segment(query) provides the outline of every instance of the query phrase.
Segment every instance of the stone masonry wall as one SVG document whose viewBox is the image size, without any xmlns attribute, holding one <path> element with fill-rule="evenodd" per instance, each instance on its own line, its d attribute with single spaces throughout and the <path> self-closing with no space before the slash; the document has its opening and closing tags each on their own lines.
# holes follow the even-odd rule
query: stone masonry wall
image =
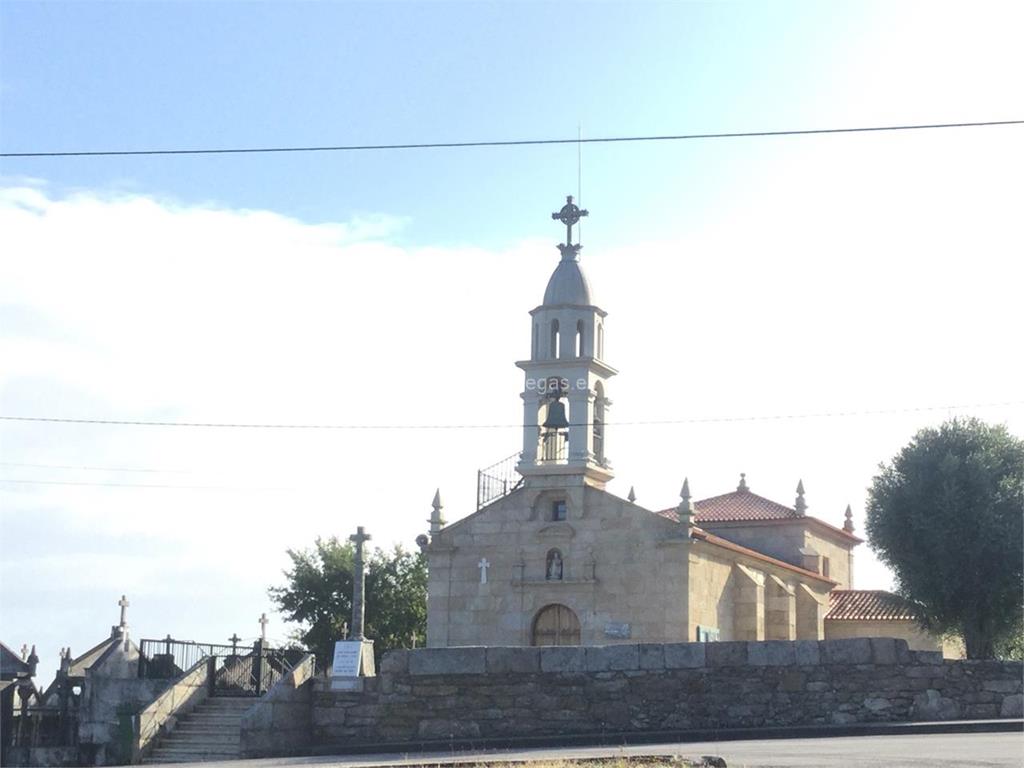
<svg viewBox="0 0 1024 768">
<path fill-rule="evenodd" d="M 1021 717 L 1022 663 L 993 661 L 943 661 L 939 652 L 909 651 L 905 641 L 888 638 L 858 638 L 827 641 L 791 641 L 621 645 L 592 647 L 464 647 L 389 652 L 383 659 L 380 677 L 366 679 L 363 692 L 333 692 L 321 683 L 313 693 L 313 751 L 327 752 L 361 744 L 416 743 L 694 729 Z"/>
<path fill-rule="evenodd" d="M 315 670 L 315 657 L 308 653 L 291 671 L 277 682 L 266 695 L 255 701 L 253 706 L 243 715 L 241 723 L 240 746 L 242 756 L 248 758 L 300 754 L 308 750 L 312 725 L 311 721 L 313 678 Z"/>
</svg>

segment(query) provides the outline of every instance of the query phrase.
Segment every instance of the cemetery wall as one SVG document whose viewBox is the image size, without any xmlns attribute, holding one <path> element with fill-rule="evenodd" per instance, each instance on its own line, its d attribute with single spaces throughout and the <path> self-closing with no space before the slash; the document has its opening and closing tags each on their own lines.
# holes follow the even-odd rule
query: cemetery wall
<svg viewBox="0 0 1024 768">
<path fill-rule="evenodd" d="M 394 651 L 384 656 L 379 677 L 365 679 L 362 691 L 331 691 L 326 680 L 318 680 L 312 694 L 312 751 L 322 753 L 340 752 L 362 745 L 446 745 L 455 742 L 498 742 L 529 737 L 591 736 L 713 729 L 1021 717 L 1022 662 L 943 660 L 939 652 L 910 651 L 905 641 L 889 638 L 856 638 L 835 640 L 618 645 L 594 647 L 469 647 Z"/>
</svg>

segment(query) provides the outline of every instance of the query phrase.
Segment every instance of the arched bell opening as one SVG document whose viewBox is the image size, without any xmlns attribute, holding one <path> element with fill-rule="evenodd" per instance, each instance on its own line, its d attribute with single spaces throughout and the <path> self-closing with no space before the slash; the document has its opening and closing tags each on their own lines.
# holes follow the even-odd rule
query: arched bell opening
<svg viewBox="0 0 1024 768">
<path fill-rule="evenodd" d="M 560 355 L 560 342 L 559 323 L 557 319 L 551 320 L 550 330 L 549 357 L 556 360 Z"/>
<path fill-rule="evenodd" d="M 541 426 L 540 433 L 540 459 L 542 463 L 564 463 L 568 456 L 569 405 L 561 398 L 560 391 L 556 390 L 542 402 L 538 412 L 538 422 Z"/>
</svg>

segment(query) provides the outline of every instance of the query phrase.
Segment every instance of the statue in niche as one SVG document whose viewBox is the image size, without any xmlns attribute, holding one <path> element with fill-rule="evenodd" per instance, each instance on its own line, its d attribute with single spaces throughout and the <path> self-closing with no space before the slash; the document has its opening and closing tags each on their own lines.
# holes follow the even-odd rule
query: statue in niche
<svg viewBox="0 0 1024 768">
<path fill-rule="evenodd" d="M 547 560 L 546 580 L 563 580 L 563 561 L 561 553 L 557 549 L 553 549 L 548 552 Z"/>
</svg>

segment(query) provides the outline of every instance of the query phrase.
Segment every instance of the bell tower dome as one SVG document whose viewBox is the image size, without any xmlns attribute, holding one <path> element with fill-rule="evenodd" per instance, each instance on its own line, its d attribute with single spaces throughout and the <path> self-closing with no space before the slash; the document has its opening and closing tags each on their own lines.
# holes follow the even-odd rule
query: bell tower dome
<svg viewBox="0 0 1024 768">
<path fill-rule="evenodd" d="M 606 396 L 606 381 L 618 372 L 604 361 L 604 321 L 607 313 L 595 304 L 590 285 L 579 263 L 580 243 L 572 244 L 572 229 L 588 212 L 574 204 L 572 196 L 568 196 L 566 204 L 551 217 L 566 226 L 566 243 L 558 245 L 561 259 L 548 281 L 542 304 L 531 311 L 531 359 L 516 363 L 525 373 L 523 439 L 523 448 L 517 468 L 530 484 L 535 478 L 554 477 L 602 487 L 614 476 L 606 454 L 606 419 L 611 402 Z"/>
</svg>

